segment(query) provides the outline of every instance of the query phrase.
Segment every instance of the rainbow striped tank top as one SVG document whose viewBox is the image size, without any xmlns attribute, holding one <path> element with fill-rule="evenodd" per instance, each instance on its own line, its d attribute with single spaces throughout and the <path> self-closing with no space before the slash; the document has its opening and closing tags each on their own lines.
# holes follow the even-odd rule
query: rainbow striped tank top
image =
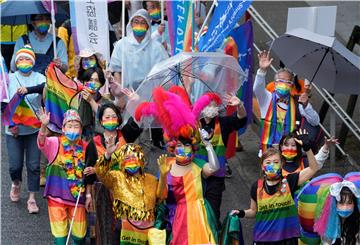
<svg viewBox="0 0 360 245">
<path fill-rule="evenodd" d="M 256 221 L 254 229 L 254 241 L 261 242 L 270 242 L 279 241 L 291 238 L 300 237 L 299 223 L 297 211 L 294 201 L 291 195 L 289 184 L 286 181 L 286 188 L 284 193 L 279 191 L 272 195 L 266 193 L 263 187 L 263 179 L 258 179 L 257 198 L 257 206 Z"/>
</svg>

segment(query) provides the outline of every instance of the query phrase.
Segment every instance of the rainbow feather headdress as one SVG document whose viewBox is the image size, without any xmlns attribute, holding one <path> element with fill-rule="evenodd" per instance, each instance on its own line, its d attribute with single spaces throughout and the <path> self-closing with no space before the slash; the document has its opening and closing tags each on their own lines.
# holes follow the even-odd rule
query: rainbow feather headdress
<svg viewBox="0 0 360 245">
<path fill-rule="evenodd" d="M 192 107 L 189 99 L 185 90 L 178 86 L 173 86 L 166 92 L 162 87 L 158 87 L 153 90 L 153 102 L 142 102 L 136 109 L 135 114 L 135 118 L 138 122 L 145 116 L 152 116 L 160 123 L 164 130 L 165 138 L 176 139 L 180 137 L 190 139 L 195 136 L 196 128 L 199 117 L 202 110 L 213 101 L 219 105 L 221 101 L 220 97 L 214 93 L 207 93 L 200 97 Z"/>
</svg>

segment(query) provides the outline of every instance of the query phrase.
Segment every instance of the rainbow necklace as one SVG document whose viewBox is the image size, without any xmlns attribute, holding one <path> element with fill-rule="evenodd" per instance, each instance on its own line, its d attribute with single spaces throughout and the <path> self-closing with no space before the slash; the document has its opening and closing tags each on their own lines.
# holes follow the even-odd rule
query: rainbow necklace
<svg viewBox="0 0 360 245">
<path fill-rule="evenodd" d="M 64 149 L 63 153 L 63 157 L 66 171 L 69 188 L 72 195 L 75 198 L 79 197 L 80 189 L 82 193 L 85 191 L 83 183 L 83 171 L 85 167 L 82 141 L 80 140 L 76 143 L 74 147 L 71 146 L 69 141 L 66 137 L 62 136 L 60 139 Z"/>
</svg>

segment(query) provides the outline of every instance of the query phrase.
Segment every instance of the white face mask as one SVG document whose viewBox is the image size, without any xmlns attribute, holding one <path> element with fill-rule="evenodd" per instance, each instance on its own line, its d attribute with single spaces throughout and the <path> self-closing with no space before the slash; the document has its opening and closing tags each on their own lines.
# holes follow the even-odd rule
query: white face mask
<svg viewBox="0 0 360 245">
<path fill-rule="evenodd" d="M 211 106 L 213 105 L 209 106 L 208 106 L 203 109 L 202 113 L 203 117 L 209 118 L 213 118 L 219 115 L 219 108 L 215 106 Z"/>
</svg>

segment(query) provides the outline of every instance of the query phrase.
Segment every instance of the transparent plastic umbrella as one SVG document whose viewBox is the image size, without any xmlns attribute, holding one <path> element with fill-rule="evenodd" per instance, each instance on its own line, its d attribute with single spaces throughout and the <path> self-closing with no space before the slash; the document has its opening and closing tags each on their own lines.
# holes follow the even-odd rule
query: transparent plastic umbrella
<svg viewBox="0 0 360 245">
<path fill-rule="evenodd" d="M 246 75 L 239 65 L 237 60 L 232 56 L 216 52 L 200 52 L 194 53 L 186 52 L 182 52 L 155 65 L 141 84 L 136 91 L 139 99 L 127 102 L 126 111 L 133 116 L 137 106 L 142 102 L 148 102 L 152 101 L 152 92 L 155 87 L 161 86 L 166 90 L 175 85 L 182 86 L 187 90 L 189 97 L 192 102 L 196 101 L 201 95 L 207 92 L 214 92 L 222 96 L 228 93 L 236 94 L 245 79 Z M 150 122 L 152 127 L 159 126 L 154 122 Z"/>
</svg>

